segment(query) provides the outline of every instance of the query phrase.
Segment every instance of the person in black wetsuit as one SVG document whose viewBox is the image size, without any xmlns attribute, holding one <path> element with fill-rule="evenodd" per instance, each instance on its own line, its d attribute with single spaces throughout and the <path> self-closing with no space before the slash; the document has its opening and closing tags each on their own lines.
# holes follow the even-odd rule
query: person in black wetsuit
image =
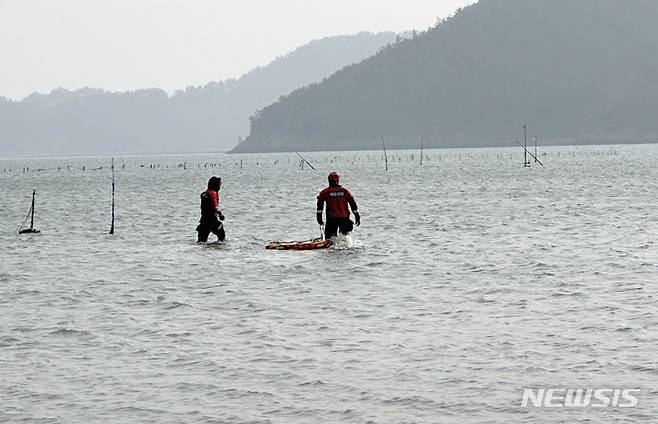
<svg viewBox="0 0 658 424">
<path fill-rule="evenodd" d="M 197 242 L 206 242 L 211 232 L 217 236 L 219 241 L 225 241 L 225 230 L 222 222 L 225 218 L 219 208 L 219 197 L 218 193 L 221 187 L 221 178 L 213 176 L 208 180 L 207 190 L 200 195 L 201 203 L 201 218 L 196 229 L 198 233 Z"/>
</svg>

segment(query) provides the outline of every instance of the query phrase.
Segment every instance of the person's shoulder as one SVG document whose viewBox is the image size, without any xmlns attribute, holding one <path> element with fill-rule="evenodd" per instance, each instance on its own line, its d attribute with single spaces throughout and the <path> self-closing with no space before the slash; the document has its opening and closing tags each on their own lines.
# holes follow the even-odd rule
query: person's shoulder
<svg viewBox="0 0 658 424">
<path fill-rule="evenodd" d="M 332 188 L 331 187 L 327 187 L 323 189 L 322 189 L 319 194 L 319 196 L 321 196 L 325 195 L 330 192 Z"/>
<path fill-rule="evenodd" d="M 345 194 L 345 197 L 352 200 L 354 199 L 354 197 L 350 190 L 344 187 L 343 186 L 343 190 Z"/>
</svg>

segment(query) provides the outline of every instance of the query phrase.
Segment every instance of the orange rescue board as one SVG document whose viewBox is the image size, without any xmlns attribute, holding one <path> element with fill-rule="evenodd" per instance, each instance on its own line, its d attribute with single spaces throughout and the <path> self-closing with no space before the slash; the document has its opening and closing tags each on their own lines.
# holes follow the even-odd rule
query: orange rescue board
<svg viewBox="0 0 658 424">
<path fill-rule="evenodd" d="M 266 249 L 275 250 L 311 250 L 328 248 L 332 244 L 331 240 L 313 239 L 314 240 L 303 241 L 281 242 L 271 242 L 266 245 Z"/>
</svg>

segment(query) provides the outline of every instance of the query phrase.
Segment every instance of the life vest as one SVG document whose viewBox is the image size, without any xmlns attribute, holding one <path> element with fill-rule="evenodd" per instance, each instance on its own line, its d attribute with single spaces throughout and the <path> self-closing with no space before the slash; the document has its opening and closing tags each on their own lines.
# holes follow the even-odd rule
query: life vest
<svg viewBox="0 0 658 424">
<path fill-rule="evenodd" d="M 201 213 L 202 217 L 216 217 L 216 209 L 218 205 L 218 196 L 217 192 L 211 190 L 207 190 L 200 194 L 200 205 Z"/>
</svg>

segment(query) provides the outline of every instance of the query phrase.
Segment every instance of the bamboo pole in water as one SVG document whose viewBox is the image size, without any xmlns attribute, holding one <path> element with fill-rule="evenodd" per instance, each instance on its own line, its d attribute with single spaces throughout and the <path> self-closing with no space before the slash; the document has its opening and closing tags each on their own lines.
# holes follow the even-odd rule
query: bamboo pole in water
<svg viewBox="0 0 658 424">
<path fill-rule="evenodd" d="M 386 148 L 385 143 L 383 136 L 382 137 L 382 143 L 384 155 L 385 163 L 385 170 L 388 171 L 388 161 Z"/>
<path fill-rule="evenodd" d="M 40 230 L 34 229 L 35 202 L 35 196 L 36 192 L 34 189 L 32 195 L 32 200 L 29 212 L 25 219 L 19 228 L 18 234 L 35 234 L 40 233 Z M 24 229 L 22 228 L 26 221 L 29 216 L 30 218 L 30 229 Z"/>
<path fill-rule="evenodd" d="M 35 195 L 36 191 L 34 189 L 33 191 L 32 197 L 31 212 L 31 219 L 30 230 L 33 230 L 34 226 L 34 222 L 35 206 Z"/>
<path fill-rule="evenodd" d="M 111 222 L 111 227 L 109 233 L 110 235 L 114 234 L 115 224 L 114 226 L 115 216 L 115 180 L 114 163 L 114 159 L 113 157 L 111 161 L 112 179 L 112 201 Z"/>
<path fill-rule="evenodd" d="M 528 160 L 527 159 L 527 152 L 528 154 L 527 147 L 527 133 L 526 124 L 524 124 L 523 127 L 523 138 L 524 158 L 524 167 L 529 167 L 530 165 Z"/>
<path fill-rule="evenodd" d="M 522 145 L 517 139 L 516 143 L 520 145 L 524 150 L 524 154 L 527 155 L 529 154 L 532 157 L 542 166 L 544 166 L 544 164 L 530 152 L 527 149 L 524 145 Z M 528 161 L 526 166 L 530 166 Z"/>
<path fill-rule="evenodd" d="M 296 152 L 297 155 L 301 158 L 302 162 L 302 170 L 303 168 L 303 163 L 306 163 L 312 170 L 316 170 L 315 169 L 311 164 L 311 163 L 306 160 L 299 152 Z"/>
</svg>

